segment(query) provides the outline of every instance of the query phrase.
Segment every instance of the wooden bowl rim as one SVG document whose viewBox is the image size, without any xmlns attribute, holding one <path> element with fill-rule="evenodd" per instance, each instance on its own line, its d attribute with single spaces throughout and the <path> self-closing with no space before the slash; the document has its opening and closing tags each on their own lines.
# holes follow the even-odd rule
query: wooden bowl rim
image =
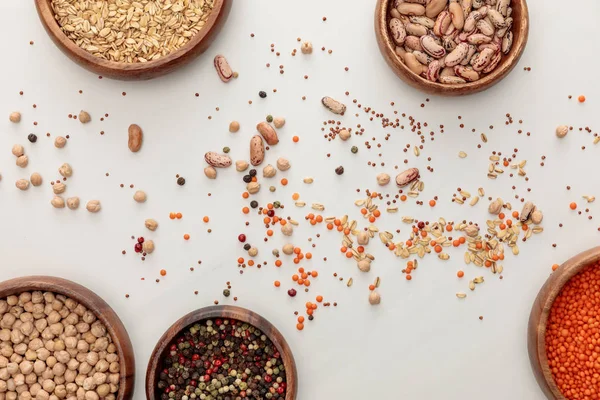
<svg viewBox="0 0 600 400">
<path fill-rule="evenodd" d="M 214 4 L 213 9 L 203 28 L 195 35 L 190 40 L 187 44 L 164 57 L 144 63 L 131 63 L 117 62 L 103 59 L 95 56 L 78 46 L 69 38 L 65 34 L 54 17 L 54 13 L 51 6 L 52 0 L 35 0 L 38 14 L 48 32 L 56 38 L 55 43 L 65 52 L 72 55 L 77 58 L 98 67 L 101 67 L 114 73 L 121 71 L 139 72 L 153 70 L 173 63 L 183 57 L 188 53 L 193 51 L 195 47 L 199 46 L 215 27 L 217 21 L 221 14 L 227 10 L 227 6 L 232 0 L 214 0 Z"/>
<path fill-rule="evenodd" d="M 535 341 L 528 341 L 530 360 L 533 368 L 538 368 L 546 383 L 548 388 L 556 400 L 568 400 L 560 391 L 557 386 L 551 373 L 544 370 L 540 365 L 536 365 L 536 362 L 548 366 L 548 361 L 546 350 L 545 334 L 550 311 L 554 302 L 567 282 L 580 272 L 587 266 L 594 264 L 600 260 L 600 246 L 598 246 L 580 253 L 569 259 L 550 275 L 540 290 L 535 300 L 530 314 L 529 335 L 535 337 Z M 534 315 L 540 310 L 539 321 L 533 326 Z M 531 355 L 536 354 L 538 360 L 534 360 Z M 532 334 L 531 332 L 532 328 L 536 331 Z"/>
<path fill-rule="evenodd" d="M 191 325 L 202 320 L 218 318 L 226 318 L 238 320 L 249 324 L 259 329 L 275 344 L 281 355 L 286 371 L 286 378 L 287 388 L 285 400 L 297 400 L 297 370 L 293 354 L 287 342 L 279 330 L 266 319 L 259 314 L 242 307 L 226 305 L 214 305 L 195 310 L 182 317 L 170 326 L 161 337 L 157 343 L 151 355 L 148 365 L 146 375 L 146 396 L 148 400 L 154 400 L 158 397 L 151 397 L 151 394 L 155 396 L 156 374 L 159 367 L 159 362 L 171 343 L 178 334 Z M 181 327 L 178 331 L 173 330 L 177 327 Z"/>
<path fill-rule="evenodd" d="M 378 45 L 388 64 L 393 63 L 392 69 L 396 72 L 394 66 L 401 69 L 402 79 L 407 83 L 416 88 L 429 93 L 449 96 L 473 94 L 484 90 L 496 84 L 509 74 L 518 63 L 527 44 L 529 32 L 529 12 L 526 0 L 512 0 L 520 2 L 521 8 L 521 17 L 517 26 L 513 20 L 513 29 L 519 29 L 523 33 L 513 45 L 509 55 L 503 55 L 508 58 L 513 54 L 514 58 L 511 62 L 505 63 L 486 76 L 477 81 L 463 84 L 444 84 L 430 81 L 414 73 L 404 64 L 395 51 L 395 45 L 390 37 L 387 25 L 388 8 L 391 0 L 378 0 L 375 13 L 375 31 Z"/>
<path fill-rule="evenodd" d="M 96 316 L 106 327 L 117 350 L 119 356 L 120 372 L 119 390 L 117 394 L 117 400 L 129 400 L 133 398 L 135 386 L 135 357 L 129 336 L 122 322 L 114 310 L 99 296 L 89 289 L 75 282 L 58 277 L 34 275 L 15 278 L 0 282 L 0 300 L 12 295 L 30 291 L 51 292 L 57 294 L 61 294 L 73 299 L 82 304 Z"/>
</svg>

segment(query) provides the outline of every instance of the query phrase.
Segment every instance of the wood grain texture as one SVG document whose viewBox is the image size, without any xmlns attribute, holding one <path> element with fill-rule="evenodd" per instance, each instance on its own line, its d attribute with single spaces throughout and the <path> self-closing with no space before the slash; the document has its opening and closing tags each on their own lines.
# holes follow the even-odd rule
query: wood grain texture
<svg viewBox="0 0 600 400">
<path fill-rule="evenodd" d="M 210 306 L 191 312 L 180 319 L 171 326 L 159 340 L 149 360 L 146 375 L 146 399 L 151 400 L 159 399 L 159 394 L 155 392 L 160 372 L 160 362 L 166 354 L 172 341 L 182 330 L 199 321 L 216 318 L 230 318 L 251 324 L 260 330 L 275 344 L 281 355 L 286 371 L 287 392 L 285 400 L 297 400 L 297 370 L 292 352 L 282 335 L 270 322 L 258 314 L 244 308 L 233 306 Z"/>
<path fill-rule="evenodd" d="M 51 292 L 64 295 L 82 304 L 95 315 L 106 327 L 117 349 L 120 366 L 120 375 L 119 390 L 117 394 L 117 400 L 128 400 L 133 399 L 135 376 L 135 362 L 133 348 L 128 333 L 118 316 L 107 303 L 92 291 L 74 282 L 61 278 L 45 276 L 27 276 L 5 281 L 0 283 L 0 299 L 12 295 L 16 295 L 28 291 L 38 291 Z"/>
<path fill-rule="evenodd" d="M 187 64 L 207 49 L 218 34 L 228 16 L 233 0 L 214 0 L 214 7 L 204 27 L 183 47 L 160 59 L 143 63 L 122 63 L 105 60 L 94 56 L 78 46 L 63 33 L 54 16 L 51 5 L 51 0 L 35 0 L 35 2 L 39 17 L 47 33 L 60 50 L 79 65 L 101 76 L 122 80 L 145 80 L 154 78 L 171 72 L 177 68 Z"/>
<path fill-rule="evenodd" d="M 388 12 L 394 0 L 378 0 L 375 13 L 375 32 L 379 48 L 384 58 L 396 75 L 408 84 L 427 93 L 448 96 L 459 96 L 473 94 L 487 89 L 499 82 L 516 66 L 525 48 L 528 39 L 529 27 L 529 15 L 526 0 L 512 0 L 511 6 L 513 10 L 512 17 L 514 21 L 512 30 L 514 36 L 512 48 L 508 55 L 503 55 L 502 59 L 494 71 L 477 81 L 468 83 L 451 85 L 432 82 L 413 73 L 403 62 L 395 52 L 395 45 L 389 33 L 388 24 L 390 17 Z"/>
<path fill-rule="evenodd" d="M 553 303 L 565 284 L 585 267 L 600 261 L 600 247 L 596 247 L 577 255 L 564 263 L 550 276 L 539 292 L 534 302 L 530 315 L 528 326 L 527 340 L 529 357 L 534 374 L 538 383 L 548 399 L 553 400 L 568 400 L 561 393 L 553 379 L 549 366 L 546 351 L 545 334 L 550 311 Z"/>
</svg>

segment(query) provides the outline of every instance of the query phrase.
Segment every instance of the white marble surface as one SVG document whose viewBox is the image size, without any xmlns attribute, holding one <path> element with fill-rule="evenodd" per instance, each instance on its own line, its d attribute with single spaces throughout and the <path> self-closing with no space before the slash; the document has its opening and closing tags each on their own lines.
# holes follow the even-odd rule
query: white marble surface
<svg viewBox="0 0 600 400">
<path fill-rule="evenodd" d="M 531 28 L 529 44 L 519 65 L 501 84 L 481 94 L 458 99 L 432 97 L 423 109 L 426 96 L 408 87 L 396 78 L 380 56 L 373 32 L 374 1 L 342 2 L 236 1 L 224 29 L 207 53 L 189 66 L 166 77 L 147 82 L 128 83 L 101 79 L 73 64 L 52 44 L 39 23 L 32 0 L 0 2 L 0 46 L 3 50 L 0 95 L 0 257 L 1 279 L 31 274 L 57 275 L 82 283 L 106 299 L 121 317 L 134 343 L 137 369 L 136 399 L 144 398 L 145 366 L 156 341 L 170 324 L 187 312 L 220 301 L 253 309 L 274 323 L 291 343 L 299 370 L 299 399 L 544 399 L 531 373 L 526 348 L 526 328 L 530 305 L 554 264 L 598 243 L 598 203 L 584 205 L 581 195 L 598 195 L 598 148 L 592 144 L 592 135 L 577 127 L 597 129 L 600 88 L 594 77 L 598 1 L 580 0 L 573 15 L 559 1 L 530 1 Z M 440 196 L 436 208 L 405 202 L 396 215 L 386 215 L 377 224 L 383 229 L 402 229 L 401 238 L 405 240 L 410 228 L 399 221 L 402 214 L 432 220 L 441 217 L 485 223 L 487 201 L 470 208 L 449 202 L 457 186 L 473 192 L 482 185 L 488 194 L 515 201 L 515 194 L 536 202 L 545 213 L 545 232 L 522 245 L 519 257 L 506 256 L 503 280 L 463 263 L 461 250 L 450 249 L 451 260 L 442 262 L 432 255 L 423 260 L 411 283 L 405 281 L 400 271 L 405 263 L 374 242 L 369 249 L 377 258 L 369 275 L 363 275 L 339 253 L 339 235 L 303 223 L 306 210 L 293 207 L 290 194 L 298 190 L 306 202 L 324 202 L 327 215 L 360 215 L 354 205 L 356 187 L 376 189 L 375 174 L 405 163 L 421 168 L 426 187 L 420 200 Z M 271 249 L 285 243 L 279 232 L 265 245 L 260 218 L 251 215 L 248 229 L 244 225 L 241 175 L 231 168 L 211 182 L 202 175 L 204 152 L 230 146 L 234 159 L 247 157 L 247 144 L 255 125 L 267 114 L 286 116 L 287 124 L 281 131 L 281 143 L 268 153 L 267 162 L 274 163 L 277 156 L 288 156 L 293 166 L 285 175 L 291 183 L 273 194 L 264 189 L 257 197 L 260 202 L 279 200 L 287 205 L 285 213 L 302 222 L 291 240 L 308 251 L 307 237 L 320 233 L 313 260 L 303 265 L 321 272 L 309 291 L 291 299 L 285 294 L 294 265 L 287 258 L 282 269 L 274 269 Z M 352 104 L 352 98 L 390 117 L 395 109 L 428 124 L 436 133 L 434 142 L 427 140 L 421 158 L 401 151 L 405 144 L 419 144 L 414 132 L 384 129 Z M 350 108 L 342 122 L 351 127 L 362 124 L 366 135 L 346 141 L 326 142 L 320 130 L 323 121 L 333 117 L 318 104 L 324 94 L 345 100 Z M 75 169 L 66 195 L 102 201 L 101 213 L 52 209 L 50 181 L 59 177 L 56 169 L 65 161 Z M 486 178 L 487 158 L 493 149 L 509 155 L 516 146 L 519 160 L 526 159 L 529 182 L 506 174 L 493 182 Z M 235 237 L 244 231 L 270 266 L 240 275 L 235 261 L 243 252 Z M 340 306 L 320 310 L 302 333 L 296 330 L 294 313 L 318 293 Z M 225 54 L 241 78 L 226 85 L 219 81 L 211 63 L 216 53 Z M 137 155 L 127 151 L 126 132 L 129 123 L 138 123 L 145 131 L 144 147 Z M 464 269 L 468 278 L 483 273 L 488 280 L 464 301 L 455 299 L 456 291 L 467 291 L 467 280 L 454 277 L 458 269 Z M 132 235 L 155 240 L 157 250 L 143 263 L 133 252 Z M 45 185 L 23 193 L 15 188 L 14 181 L 37 171 L 44 175 Z M 17 168 L 9 149 L 16 142 L 24 145 L 31 161 L 26 169 Z M 377 275 L 382 278 L 380 307 L 369 306 L 367 286 Z M 298 37 L 312 41 L 316 49 L 312 56 L 290 55 Z M 576 128 L 561 142 L 552 133 L 558 124 L 572 124 Z M 94 121 L 84 126 L 66 115 L 88 109 Z M 72 136 L 66 148 L 58 151 L 46 134 Z M 590 209 L 593 221 L 568 210 L 572 200 Z M 134 203 L 129 183 L 148 193 L 146 204 Z M 143 227 L 144 218 L 156 218 L 161 225 L 154 234 Z M 335 271 L 356 281 L 351 289 L 330 276 Z M 387 132 L 392 137 L 380 148 L 365 149 L 364 140 L 381 142 Z M 24 119 L 18 126 L 8 122 L 8 113 L 21 110 Z M 227 132 L 228 122 L 235 119 L 243 125 L 238 135 Z M 225 300 L 221 294 L 227 280 L 232 282 L 232 297 Z M 178 172 L 188 180 L 184 188 L 174 184 Z M 154 281 L 162 267 L 169 273 L 158 285 Z M 480 132 L 485 132 L 490 140 L 478 150 Z M 179 222 L 167 218 L 171 211 L 185 214 Z M 31 131 L 39 135 L 38 143 L 30 144 L 26 138 Z M 369 160 L 385 161 L 386 167 L 367 167 Z M 342 164 L 347 172 L 339 178 L 332 170 Z M 516 123 L 505 127 L 505 113 L 511 113 Z M 301 183 L 304 176 L 316 178 L 312 187 Z M 589 98 L 583 106 L 574 99 L 581 93 Z M 267 100 L 258 99 L 258 90 L 268 91 Z M 269 51 L 271 42 L 282 55 L 277 57 Z M 460 149 L 470 154 L 465 160 L 456 157 Z M 353 144 L 361 149 L 356 156 L 348 151 Z M 334 50 L 331 56 L 320 50 L 321 45 Z M 291 143 L 294 133 L 302 137 L 298 144 Z M 282 280 L 282 288 L 273 288 L 274 279 Z M 278 64 L 285 64 L 285 75 L 279 75 Z M 98 120 L 103 113 L 111 114 L 104 122 Z M 204 215 L 210 215 L 210 224 L 201 222 Z M 191 234 L 191 241 L 182 240 L 183 233 Z"/>
</svg>

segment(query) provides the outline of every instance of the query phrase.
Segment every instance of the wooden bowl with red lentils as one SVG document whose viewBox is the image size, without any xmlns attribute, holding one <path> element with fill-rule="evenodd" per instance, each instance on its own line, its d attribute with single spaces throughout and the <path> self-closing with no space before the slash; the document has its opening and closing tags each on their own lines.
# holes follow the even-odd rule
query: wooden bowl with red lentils
<svg viewBox="0 0 600 400">
<path fill-rule="evenodd" d="M 532 307 L 528 327 L 528 349 L 531 365 L 537 381 L 548 399 L 555 400 L 592 399 L 600 397 L 600 247 L 596 247 L 575 256 L 559 266 L 553 266 L 554 271 L 541 289 Z"/>
<path fill-rule="evenodd" d="M 174 323 L 159 340 L 149 360 L 146 376 L 146 399 L 151 400 L 167 400 L 173 398 L 181 398 L 195 393 L 197 398 L 203 395 L 219 400 L 227 398 L 289 400 L 297 400 L 297 370 L 291 350 L 281 333 L 263 317 L 249 310 L 234 306 L 211 306 L 191 312 Z"/>
</svg>

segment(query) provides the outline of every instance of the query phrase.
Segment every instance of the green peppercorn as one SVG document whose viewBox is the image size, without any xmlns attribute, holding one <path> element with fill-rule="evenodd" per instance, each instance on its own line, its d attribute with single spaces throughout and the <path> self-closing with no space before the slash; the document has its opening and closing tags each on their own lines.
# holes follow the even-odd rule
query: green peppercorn
<svg viewBox="0 0 600 400">
<path fill-rule="evenodd" d="M 276 208 L 280 208 L 281 204 L 279 201 L 275 201 L 273 204 L 273 207 Z"/>
<path fill-rule="evenodd" d="M 223 152 L 227 154 L 228 153 L 230 152 L 230 148 L 228 147 L 224 147 L 223 150 Z"/>
<path fill-rule="evenodd" d="M 229 297 L 231 293 L 229 289 L 225 289 L 223 290 L 223 294 L 225 297 Z"/>
<path fill-rule="evenodd" d="M 274 192 L 276 191 L 276 187 L 274 186 L 270 186 L 269 190 L 271 191 L 269 192 Z"/>
<path fill-rule="evenodd" d="M 271 123 L 273 120 L 273 116 L 271 115 L 267 115 L 266 120 L 267 122 Z"/>
<path fill-rule="evenodd" d="M 358 147 L 356 146 L 352 146 L 351 151 L 354 155 L 355 154 L 358 152 Z"/>
</svg>

